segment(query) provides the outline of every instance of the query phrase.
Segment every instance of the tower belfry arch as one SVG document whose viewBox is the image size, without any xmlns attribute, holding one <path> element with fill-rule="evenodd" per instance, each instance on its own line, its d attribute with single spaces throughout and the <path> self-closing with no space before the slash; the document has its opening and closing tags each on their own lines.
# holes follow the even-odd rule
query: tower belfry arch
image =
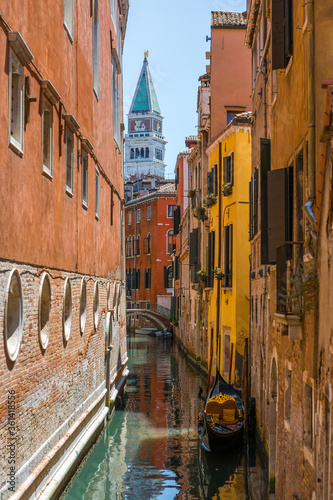
<svg viewBox="0 0 333 500">
<path fill-rule="evenodd" d="M 148 63 L 148 51 L 145 51 L 143 63 L 134 94 L 128 115 L 128 121 L 127 134 L 125 134 L 125 157 L 124 161 L 125 179 L 129 179 L 133 176 L 140 178 L 149 174 L 155 177 L 165 178 L 165 169 L 166 165 L 164 161 L 166 140 L 163 135 L 163 120 Z"/>
</svg>

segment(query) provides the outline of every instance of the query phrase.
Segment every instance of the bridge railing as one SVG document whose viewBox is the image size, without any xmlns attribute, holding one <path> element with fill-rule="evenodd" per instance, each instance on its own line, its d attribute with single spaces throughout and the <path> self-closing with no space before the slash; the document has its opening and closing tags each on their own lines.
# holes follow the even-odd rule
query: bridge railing
<svg viewBox="0 0 333 500">
<path fill-rule="evenodd" d="M 150 301 L 138 300 L 135 301 L 133 300 L 129 301 L 127 301 L 127 310 L 132 309 L 136 309 L 149 310 L 158 314 L 168 319 L 170 318 L 170 314 L 171 310 L 170 309 Z"/>
</svg>

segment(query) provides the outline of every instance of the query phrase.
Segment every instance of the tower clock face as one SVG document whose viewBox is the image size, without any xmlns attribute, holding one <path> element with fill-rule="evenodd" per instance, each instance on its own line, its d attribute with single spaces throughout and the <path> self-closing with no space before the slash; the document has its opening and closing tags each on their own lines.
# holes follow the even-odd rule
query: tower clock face
<svg viewBox="0 0 333 500">
<path fill-rule="evenodd" d="M 137 131 L 143 131 L 147 128 L 146 127 L 143 121 L 141 120 L 137 120 L 135 121 L 134 130 Z"/>
</svg>

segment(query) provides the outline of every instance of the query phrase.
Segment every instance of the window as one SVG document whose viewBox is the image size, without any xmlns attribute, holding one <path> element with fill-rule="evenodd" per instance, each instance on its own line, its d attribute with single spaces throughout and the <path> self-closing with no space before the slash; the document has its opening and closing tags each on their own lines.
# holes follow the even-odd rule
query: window
<svg viewBox="0 0 333 500">
<path fill-rule="evenodd" d="M 150 148 L 146 147 L 145 152 L 145 157 L 148 158 L 149 158 L 149 149 Z"/>
<path fill-rule="evenodd" d="M 156 159 L 161 160 L 163 160 L 163 153 L 161 149 L 157 148 L 155 148 L 155 155 Z"/>
<path fill-rule="evenodd" d="M 167 253 L 170 254 L 174 251 L 175 241 L 175 237 L 173 229 L 170 229 L 167 233 Z"/>
<path fill-rule="evenodd" d="M 132 239 L 131 235 L 128 240 L 128 255 L 130 258 L 133 254 Z"/>
<path fill-rule="evenodd" d="M 208 194 L 212 194 L 216 196 L 218 195 L 218 189 L 217 170 L 217 164 L 215 164 L 212 168 L 207 174 L 207 190 Z"/>
<path fill-rule="evenodd" d="M 50 103 L 44 98 L 43 112 L 42 117 L 42 147 L 43 169 L 44 171 L 51 176 L 53 172 L 53 116 L 52 107 Z"/>
<path fill-rule="evenodd" d="M 147 220 L 151 220 L 151 206 L 148 206 L 147 209 Z"/>
<path fill-rule="evenodd" d="M 226 184 L 233 185 L 234 171 L 234 154 L 232 151 L 228 156 L 223 158 L 223 182 Z"/>
<path fill-rule="evenodd" d="M 173 286 L 173 276 L 172 265 L 168 266 L 164 266 L 164 286 L 166 289 L 174 287 Z"/>
<path fill-rule="evenodd" d="M 87 208 L 88 206 L 88 156 L 86 152 L 87 151 L 82 150 L 82 202 L 83 206 Z"/>
<path fill-rule="evenodd" d="M 142 159 L 143 158 L 145 157 L 145 152 L 143 146 L 140 151 L 140 155 Z"/>
<path fill-rule="evenodd" d="M 140 223 L 141 221 L 141 209 L 138 209 L 136 213 L 136 219 L 137 223 Z"/>
<path fill-rule="evenodd" d="M 134 159 L 134 148 L 131 148 L 130 151 L 130 159 Z"/>
<path fill-rule="evenodd" d="M 69 339 L 71 331 L 72 311 L 72 298 L 71 283 L 69 278 L 66 278 L 64 287 L 63 308 L 63 332 L 66 343 Z"/>
<path fill-rule="evenodd" d="M 313 449 L 313 390 L 311 385 L 304 383 L 304 404 L 303 408 L 304 414 L 304 443 L 308 448 Z"/>
<path fill-rule="evenodd" d="M 272 21 L 272 70 L 281 69 L 286 68 L 293 53 L 293 11 L 292 0 L 276 0 L 272 2 L 272 15 L 271 13 Z"/>
<path fill-rule="evenodd" d="M 86 321 L 86 315 L 87 299 L 86 286 L 86 282 L 85 278 L 83 278 L 81 283 L 80 302 L 80 330 L 82 335 L 84 332 Z"/>
<path fill-rule="evenodd" d="M 99 96 L 99 28 L 98 5 L 98 0 L 93 0 L 93 87 L 95 94 L 98 99 Z"/>
<path fill-rule="evenodd" d="M 150 254 L 151 252 L 151 235 L 149 232 L 147 238 L 144 238 L 144 254 Z"/>
<path fill-rule="evenodd" d="M 71 41 L 72 43 L 73 41 L 73 19 L 74 15 L 73 8 L 73 0 L 64 0 L 63 3 L 63 18 L 64 26 L 68 34 Z"/>
<path fill-rule="evenodd" d="M 40 291 L 39 304 L 39 338 L 41 346 L 45 350 L 48 344 L 49 339 L 50 327 L 51 296 L 51 285 L 49 276 L 46 272 L 42 278 Z"/>
<path fill-rule="evenodd" d="M 232 287 L 232 277 L 233 245 L 233 224 L 224 227 L 224 275 L 225 273 L 224 280 L 224 287 Z"/>
<path fill-rule="evenodd" d="M 98 325 L 99 305 L 99 289 L 98 282 L 95 283 L 94 292 L 93 310 L 94 322 L 94 326 L 95 330 L 97 329 Z"/>
<path fill-rule="evenodd" d="M 136 256 L 140 256 L 140 250 L 141 252 L 140 246 L 141 238 L 139 234 L 137 238 L 135 241 L 135 254 Z"/>
<path fill-rule="evenodd" d="M 71 195 L 73 194 L 73 189 L 74 159 L 74 140 L 73 133 L 66 126 L 66 192 Z"/>
<path fill-rule="evenodd" d="M 10 50 L 9 65 L 9 143 L 11 148 L 21 156 L 23 155 L 24 147 L 24 70 L 23 66 L 12 50 Z"/>
<path fill-rule="evenodd" d="M 136 148 L 135 151 L 135 158 L 139 158 L 139 148 Z"/>
<path fill-rule="evenodd" d="M 167 217 L 169 218 L 173 218 L 173 214 L 176 207 L 176 205 L 168 205 L 167 208 Z"/>
<path fill-rule="evenodd" d="M 287 367 L 286 366 L 285 377 L 285 384 L 284 405 L 284 415 L 286 420 L 290 421 L 291 411 L 291 371 L 292 370 Z"/>
<path fill-rule="evenodd" d="M 151 268 L 147 268 L 149 269 L 145 269 L 145 289 L 150 289 L 151 287 Z"/>
<path fill-rule="evenodd" d="M 5 306 L 5 345 L 8 357 L 11 361 L 15 361 L 19 352 L 23 331 L 23 302 L 21 282 L 19 274 L 17 270 L 12 270 L 9 277 L 7 291 L 7 298 Z"/>
<path fill-rule="evenodd" d="M 96 167 L 95 172 L 95 216 L 98 220 L 99 216 L 100 200 L 100 198 L 99 173 Z"/>
<path fill-rule="evenodd" d="M 121 127 L 120 102 L 120 98 L 118 77 L 118 73 L 116 65 L 114 59 L 112 59 L 112 93 L 113 115 L 113 135 L 116 142 L 119 148 L 121 147 Z M 134 150 L 132 147 L 131 152 L 131 159 L 135 158 L 134 157 Z M 135 157 L 138 157 L 137 153 Z"/>
<path fill-rule="evenodd" d="M 239 111 L 231 110 L 227 110 L 227 125 L 229 124 L 236 115 L 240 113 Z"/>
<path fill-rule="evenodd" d="M 128 225 L 131 225 L 132 223 L 132 212 L 130 212 L 132 211 L 128 212 Z"/>
</svg>

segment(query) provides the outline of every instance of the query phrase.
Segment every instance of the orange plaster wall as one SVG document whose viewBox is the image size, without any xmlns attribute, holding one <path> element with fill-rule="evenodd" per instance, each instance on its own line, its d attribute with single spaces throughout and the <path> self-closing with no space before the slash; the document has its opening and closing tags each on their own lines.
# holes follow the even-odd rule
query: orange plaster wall
<svg viewBox="0 0 333 500">
<path fill-rule="evenodd" d="M 244 106 L 243 108 L 239 108 L 240 112 L 251 110 L 251 52 L 244 46 L 245 33 L 245 29 L 226 29 L 212 28 L 211 33 L 211 138 L 212 142 L 224 128 L 227 124 L 227 110 L 224 106 Z"/>
<path fill-rule="evenodd" d="M 87 274 L 107 275 L 121 265 L 120 230 L 120 200 L 114 194 L 114 224 L 110 226 L 111 198 L 111 188 L 100 174 L 100 220 L 95 220 L 95 166 L 93 158 L 89 157 L 89 205 L 86 211 L 82 206 L 81 179 L 81 164 L 78 154 L 81 144 L 75 140 L 74 155 L 74 195 L 70 198 L 65 192 L 65 133 L 61 138 L 61 152 L 59 148 L 59 125 L 65 125 L 59 114 L 59 103 L 53 107 L 53 180 L 42 174 L 42 120 L 41 116 L 43 95 L 40 88 L 38 72 L 31 65 L 24 69 L 24 74 L 31 77 L 31 96 L 37 96 L 37 101 L 30 104 L 30 121 L 26 126 L 24 141 L 24 157 L 20 157 L 8 147 L 8 49 L 6 31 L 0 28 L 0 66 L 4 74 L 0 81 L 1 95 L 0 117 L 4 133 L 0 135 L 0 146 L 2 167 L 0 171 L 0 198 L 1 202 L 0 221 L 0 239 L 1 257 L 45 266 L 78 271 Z M 111 65 L 111 44 L 109 36 L 101 36 L 104 32 L 109 33 L 112 28 L 109 1 L 100 2 L 100 88 L 99 99 L 94 96 L 92 78 L 92 20 L 89 1 L 81 0 L 76 1 L 79 14 L 74 13 L 74 43 L 72 44 L 63 25 L 63 0 L 37 1 L 33 3 L 14 0 L 3 0 L 1 8 L 3 16 L 14 32 L 19 30 L 34 56 L 33 62 L 46 80 L 50 80 L 60 95 L 68 113 L 73 114 L 80 125 L 80 133 L 94 145 L 94 152 L 107 175 L 123 198 L 123 184 L 119 151 L 113 139 Z"/>
</svg>

